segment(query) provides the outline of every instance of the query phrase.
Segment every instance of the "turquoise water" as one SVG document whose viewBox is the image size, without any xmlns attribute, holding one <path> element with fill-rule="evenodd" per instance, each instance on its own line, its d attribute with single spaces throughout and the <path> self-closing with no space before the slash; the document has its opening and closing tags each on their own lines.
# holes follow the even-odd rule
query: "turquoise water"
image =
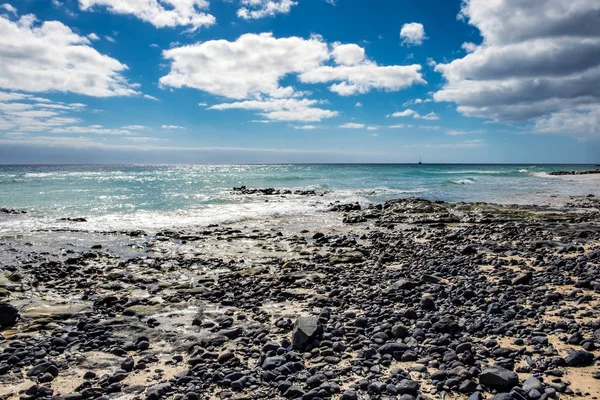
<svg viewBox="0 0 600 400">
<path fill-rule="evenodd" d="M 158 229 L 162 227 L 199 225 L 323 211 L 333 201 L 381 202 L 393 198 L 414 196 L 451 201 L 486 201 L 506 203 L 534 203 L 554 195 L 584 195 L 598 191 L 597 181 L 591 179 L 575 181 L 547 176 L 547 172 L 559 170 L 579 170 L 596 169 L 593 165 L 426 165 L 109 165 L 0 166 L 0 206 L 28 210 L 27 216 L 0 216 L 0 232 L 59 227 L 65 225 L 56 220 L 66 217 L 85 217 L 89 222 L 81 225 L 87 229 Z M 241 196 L 230 193 L 233 186 L 327 190 L 327 194 L 321 197 L 305 197 L 267 198 L 263 196 Z"/>
</svg>

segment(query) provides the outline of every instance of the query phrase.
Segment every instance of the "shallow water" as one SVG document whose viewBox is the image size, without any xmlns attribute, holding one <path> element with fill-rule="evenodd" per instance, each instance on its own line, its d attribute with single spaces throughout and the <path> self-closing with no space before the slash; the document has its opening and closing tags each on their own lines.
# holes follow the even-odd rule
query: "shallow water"
<svg viewBox="0 0 600 400">
<path fill-rule="evenodd" d="M 267 219 L 282 216 L 310 215 L 326 209 L 331 202 L 382 202 L 388 199 L 413 196 L 450 201 L 483 201 L 505 203 L 537 203 L 548 200 L 551 195 L 583 195 L 600 192 L 596 180 L 574 182 L 544 175 L 548 172 L 559 170 L 588 170 L 596 167 L 582 165 L 424 165 L 65 165 L 43 166 L 0 166 L 0 206 L 28 210 L 26 215 L 0 215 L 0 234 L 29 233 L 36 229 L 74 228 L 91 231 L 104 231 L 142 229 L 152 232 L 167 228 L 205 226 L 209 224 Z M 243 185 L 252 188 L 271 187 L 297 189 L 317 189 L 327 191 L 324 196 L 242 196 L 231 193 L 231 187 Z M 88 222 L 78 224 L 58 220 L 67 217 L 85 217 Z"/>
</svg>

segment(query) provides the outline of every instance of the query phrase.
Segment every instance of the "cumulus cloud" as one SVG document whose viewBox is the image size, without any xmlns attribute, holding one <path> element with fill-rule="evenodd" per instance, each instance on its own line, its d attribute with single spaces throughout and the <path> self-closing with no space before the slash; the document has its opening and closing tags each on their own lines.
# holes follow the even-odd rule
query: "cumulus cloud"
<svg viewBox="0 0 600 400">
<path fill-rule="evenodd" d="M 366 127 L 366 125 L 361 123 L 346 123 L 341 125 L 338 127 L 345 129 L 365 129 Z"/>
<path fill-rule="evenodd" d="M 364 50 L 355 44 L 344 45 L 337 43 L 330 47 L 319 35 L 306 39 L 296 37 L 276 38 L 270 33 L 241 35 L 236 41 L 216 40 L 165 50 L 162 55 L 172 63 L 170 73 L 160 79 L 161 86 L 178 88 L 185 87 L 195 88 L 213 94 L 235 99 L 244 99 L 264 95 L 276 98 L 290 97 L 300 94 L 291 86 L 281 87 L 280 80 L 286 76 L 296 74 L 302 83 L 323 83 L 336 82 L 329 89 L 343 96 L 367 92 L 373 89 L 392 91 L 400 90 L 419 83 L 426 83 L 420 73 L 421 65 L 397 66 L 380 66 L 364 57 Z M 324 65 L 333 58 L 335 65 Z"/>
<path fill-rule="evenodd" d="M 406 110 L 393 113 L 392 116 L 395 117 L 410 117 L 418 114 L 417 112 L 411 109 L 406 109 Z"/>
<path fill-rule="evenodd" d="M 356 65 L 361 63 L 365 58 L 365 50 L 361 47 L 355 44 L 342 44 L 336 41 L 333 45 L 332 55 L 336 63 L 342 65 Z"/>
<path fill-rule="evenodd" d="M 79 6 L 82 11 L 89 11 L 104 8 L 110 12 L 115 14 L 132 15 L 159 28 L 183 26 L 189 26 L 192 31 L 204 26 L 208 27 L 216 23 L 215 17 L 200 10 L 208 9 L 209 3 L 207 0 L 137 0 L 133 1 L 129 0 L 79 0 Z"/>
<path fill-rule="evenodd" d="M 33 15 L 25 15 L 15 22 L 0 16 L 0 88 L 32 92 L 60 91 L 77 93 L 96 97 L 127 96 L 137 94 L 134 85 L 129 84 L 123 73 L 128 67 L 115 59 L 100 53 L 91 46 L 90 39 L 75 33 L 67 26 L 57 21 L 48 21 L 38 24 Z"/>
<path fill-rule="evenodd" d="M 324 109 L 314 106 L 323 103 L 317 100 L 289 98 L 291 99 L 283 99 L 249 100 L 240 102 L 216 104 L 210 107 L 209 110 L 219 110 L 238 109 L 260 111 L 260 115 L 272 121 L 295 121 L 316 122 L 337 116 L 339 112 Z"/>
<path fill-rule="evenodd" d="M 286 74 L 301 73 L 317 67 L 330 58 L 328 47 L 319 37 L 312 37 L 307 40 L 298 37 L 276 38 L 270 33 L 241 35 L 236 41 L 216 40 L 171 49 L 163 51 L 163 56 L 171 62 L 171 69 L 168 75 L 160 78 L 160 85 L 177 88 L 189 87 L 205 91 L 209 93 L 235 99 L 242 99 L 263 94 L 273 97 L 290 97 L 294 92 L 294 87 L 280 87 L 279 82 Z"/>
<path fill-rule="evenodd" d="M 266 17 L 271 17 L 277 14 L 285 14 L 289 13 L 292 7 L 298 4 L 296 1 L 288 0 L 241 0 L 240 2 L 242 6 L 237 12 L 238 17 L 245 19 L 258 19 Z"/>
<path fill-rule="evenodd" d="M 486 0 L 464 0 L 460 16 L 478 29 L 484 39 L 480 46 L 463 46 L 470 54 L 449 63 L 436 65 L 435 71 L 442 73 L 447 82 L 434 96 L 436 101 L 455 102 L 458 106 L 458 111 L 469 116 L 488 118 L 500 122 L 533 120 L 536 131 L 546 133 L 568 133 L 578 136 L 599 136 L 600 130 L 593 123 L 596 108 L 600 100 L 600 3 L 596 0 L 576 0 L 572 1 L 554 0 L 536 1 L 508 0 L 491 2 Z"/>
<path fill-rule="evenodd" d="M 393 113 L 391 116 L 394 117 L 411 117 L 415 119 L 430 120 L 439 120 L 439 116 L 434 112 L 431 112 L 425 115 L 422 115 L 415 111 L 411 109 L 406 109 L 406 110 Z"/>
<path fill-rule="evenodd" d="M 420 46 L 426 38 L 425 33 L 424 26 L 420 23 L 412 22 L 414 23 L 408 23 L 403 25 L 400 32 L 400 37 L 403 39 L 402 44 L 409 46 Z"/>
<path fill-rule="evenodd" d="M 426 83 L 420 74 L 421 66 L 417 64 L 406 66 L 379 66 L 375 63 L 370 61 L 365 61 L 360 64 L 356 65 L 322 66 L 310 71 L 301 74 L 299 78 L 303 83 L 325 83 L 335 81 L 341 82 L 332 85 L 329 89 L 334 92 L 342 96 L 346 96 L 366 93 L 373 89 L 388 91 L 398 91 L 409 87 L 418 83 L 422 84 Z"/>
</svg>

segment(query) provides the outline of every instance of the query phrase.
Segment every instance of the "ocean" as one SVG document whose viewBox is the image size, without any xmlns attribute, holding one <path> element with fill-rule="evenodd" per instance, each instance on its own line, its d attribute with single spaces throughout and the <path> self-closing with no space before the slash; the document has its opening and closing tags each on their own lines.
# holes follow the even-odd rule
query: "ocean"
<svg viewBox="0 0 600 400">
<path fill-rule="evenodd" d="M 504 203 L 533 203 L 548 202 L 555 196 L 599 194 L 600 190 L 596 180 L 573 180 L 546 175 L 551 171 L 596 169 L 595 165 L 406 165 L 337 165 L 56 165 L 0 166 L 0 206 L 28 211 L 23 215 L 0 215 L 0 234 L 15 234 L 41 230 L 56 230 L 72 228 L 74 224 L 60 218 L 85 218 L 86 222 L 76 224 L 78 229 L 101 232 L 138 229 L 154 232 L 162 229 L 196 227 L 223 223 L 266 219 L 323 212 L 334 202 L 380 203 L 392 198 L 411 197 L 451 201 L 478 201 Z M 249 188 L 265 188 L 314 189 L 327 192 L 322 196 L 270 196 L 233 194 L 231 188 L 244 185 Z"/>
</svg>

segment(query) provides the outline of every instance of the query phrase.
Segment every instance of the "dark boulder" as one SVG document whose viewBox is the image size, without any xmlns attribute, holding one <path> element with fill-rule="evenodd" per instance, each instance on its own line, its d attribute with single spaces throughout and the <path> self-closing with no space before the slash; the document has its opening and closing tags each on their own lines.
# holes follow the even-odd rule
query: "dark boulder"
<svg viewBox="0 0 600 400">
<path fill-rule="evenodd" d="M 565 361 L 568 366 L 575 367 L 581 367 L 588 366 L 592 364 L 594 360 L 594 354 L 583 350 L 575 350 L 568 353 L 567 357 L 565 357 Z"/>
<path fill-rule="evenodd" d="M 508 391 L 519 383 L 518 375 L 513 371 L 504 368 L 500 366 L 494 366 L 485 370 L 480 374 L 479 379 L 480 384 L 502 391 Z"/>
<path fill-rule="evenodd" d="M 294 349 L 303 349 L 306 345 L 319 337 L 322 333 L 323 329 L 317 317 L 313 316 L 303 316 L 298 318 L 294 324 L 292 335 L 292 344 Z"/>
<path fill-rule="evenodd" d="M 0 328 L 6 328 L 11 327 L 15 325 L 19 317 L 19 313 L 17 309 L 13 306 L 8 303 L 1 302 L 0 305 Z"/>
</svg>

